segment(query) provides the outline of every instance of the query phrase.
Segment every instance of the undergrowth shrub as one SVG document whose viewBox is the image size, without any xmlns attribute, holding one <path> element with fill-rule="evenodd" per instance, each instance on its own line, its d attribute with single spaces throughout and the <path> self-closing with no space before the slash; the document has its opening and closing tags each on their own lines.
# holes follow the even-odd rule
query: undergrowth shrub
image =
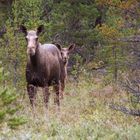
<svg viewBox="0 0 140 140">
<path fill-rule="evenodd" d="M 22 108 L 22 107 L 19 103 L 18 101 L 19 97 L 17 94 L 15 89 L 11 87 L 5 85 L 4 87 L 2 84 L 1 83 L 0 87 L 0 129 L 4 128 L 5 125 L 10 128 L 13 129 L 17 128 L 18 126 L 23 124 L 27 122 L 28 121 L 24 118 L 26 117 L 20 116 L 18 114 L 18 110 L 19 112 Z M 4 77 L 8 75 L 6 74 L 7 75 L 3 75 L 3 69 L 1 66 L 0 71 L 0 82 L 2 83 L 2 81 L 6 78 Z"/>
</svg>

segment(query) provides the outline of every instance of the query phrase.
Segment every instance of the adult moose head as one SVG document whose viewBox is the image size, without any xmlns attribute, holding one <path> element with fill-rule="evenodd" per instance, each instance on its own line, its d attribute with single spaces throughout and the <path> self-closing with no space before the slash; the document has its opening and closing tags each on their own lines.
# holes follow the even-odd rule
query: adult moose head
<svg viewBox="0 0 140 140">
<path fill-rule="evenodd" d="M 57 47 L 53 44 L 45 44 L 41 45 L 38 40 L 38 35 L 43 31 L 43 27 L 42 25 L 37 28 L 37 30 L 31 30 L 27 31 L 27 28 L 21 24 L 20 29 L 24 34 L 27 42 L 27 54 L 28 56 L 26 68 L 26 73 L 27 89 L 31 105 L 33 108 L 34 111 L 34 102 L 37 90 L 36 91 L 37 87 L 41 87 L 43 88 L 43 92 L 44 100 L 46 108 L 48 108 L 48 102 L 50 93 L 49 92 L 49 86 L 53 85 L 56 93 L 55 103 L 56 103 L 59 109 L 60 103 L 59 99 L 60 83 L 60 79 L 62 64 L 63 64 L 61 54 Z"/>
<path fill-rule="evenodd" d="M 26 27 L 22 25 L 21 24 L 20 29 L 25 35 L 25 36 L 27 43 L 27 54 L 31 56 L 34 56 L 36 52 L 37 48 L 39 44 L 38 39 L 38 35 L 44 30 L 44 26 L 42 25 L 39 26 L 36 31 L 32 30 L 27 31 Z"/>
<path fill-rule="evenodd" d="M 69 55 L 75 47 L 75 44 L 71 44 L 68 48 L 62 48 L 60 44 L 54 43 L 60 51 L 61 53 L 62 58 L 64 66 L 63 73 L 61 75 L 61 95 L 60 93 L 61 97 L 62 99 L 63 97 L 64 91 L 67 78 L 67 68 L 69 57 Z"/>
</svg>

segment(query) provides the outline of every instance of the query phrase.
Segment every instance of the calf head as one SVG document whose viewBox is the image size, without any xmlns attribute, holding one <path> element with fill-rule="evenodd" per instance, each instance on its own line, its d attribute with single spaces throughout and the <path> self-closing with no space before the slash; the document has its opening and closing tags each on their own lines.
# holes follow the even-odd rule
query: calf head
<svg viewBox="0 0 140 140">
<path fill-rule="evenodd" d="M 55 44 L 60 51 L 61 53 L 62 59 L 65 65 L 68 61 L 69 59 L 69 53 L 75 48 L 75 44 L 71 44 L 68 48 L 62 48 L 60 44 Z"/>
<path fill-rule="evenodd" d="M 35 32 L 35 30 L 31 30 L 27 31 L 27 28 L 25 26 L 21 25 L 20 28 L 20 29 L 25 35 L 25 36 L 27 43 L 27 54 L 31 56 L 34 56 L 36 52 L 36 50 L 39 44 L 38 39 L 38 35 L 42 32 L 44 28 L 43 25 L 39 26 Z"/>
</svg>

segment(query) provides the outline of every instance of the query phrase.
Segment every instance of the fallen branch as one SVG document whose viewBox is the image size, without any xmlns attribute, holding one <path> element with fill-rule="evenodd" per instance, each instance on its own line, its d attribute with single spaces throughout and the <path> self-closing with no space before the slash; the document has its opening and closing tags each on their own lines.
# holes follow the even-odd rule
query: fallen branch
<svg viewBox="0 0 140 140">
<path fill-rule="evenodd" d="M 109 107 L 114 110 L 120 111 L 126 114 L 136 116 L 140 116 L 140 110 L 134 110 L 127 108 L 123 106 L 116 105 L 112 104 L 110 104 Z"/>
<path fill-rule="evenodd" d="M 124 83 L 121 82 L 122 86 L 128 91 L 132 94 L 137 97 L 140 97 L 140 91 L 132 88 L 129 82 L 126 83 L 128 84 Z"/>
</svg>

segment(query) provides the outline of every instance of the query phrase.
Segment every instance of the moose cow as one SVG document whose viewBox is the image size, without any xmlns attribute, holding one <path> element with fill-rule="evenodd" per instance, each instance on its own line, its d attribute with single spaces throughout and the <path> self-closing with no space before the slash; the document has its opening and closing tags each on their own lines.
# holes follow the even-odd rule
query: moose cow
<svg viewBox="0 0 140 140">
<path fill-rule="evenodd" d="M 60 44 L 54 43 L 60 51 L 61 53 L 62 58 L 64 67 L 61 77 L 61 94 L 60 94 L 62 99 L 63 99 L 64 89 L 65 89 L 65 85 L 67 78 L 67 68 L 69 57 L 69 53 L 75 48 L 75 44 L 71 44 L 68 48 L 62 48 Z"/>
<path fill-rule="evenodd" d="M 61 68 L 63 68 L 63 63 L 61 54 L 58 48 L 53 44 L 45 44 L 41 45 L 38 40 L 39 33 L 40 34 L 43 30 L 44 29 L 43 25 L 40 26 L 36 29 L 38 30 L 31 30 L 27 31 L 26 27 L 22 25 L 21 24 L 20 29 L 24 34 L 27 42 L 27 56 L 28 56 L 26 68 L 26 76 L 27 86 L 27 90 L 29 97 L 30 102 L 33 109 L 34 111 L 34 102 L 37 91 L 37 87 L 42 87 L 43 89 L 43 95 L 46 108 L 47 110 L 48 106 L 48 102 L 50 93 L 49 92 L 49 86 L 53 85 L 56 93 L 55 103 L 57 104 L 59 110 L 60 104 L 59 96 L 60 92 L 60 82 Z"/>
</svg>

